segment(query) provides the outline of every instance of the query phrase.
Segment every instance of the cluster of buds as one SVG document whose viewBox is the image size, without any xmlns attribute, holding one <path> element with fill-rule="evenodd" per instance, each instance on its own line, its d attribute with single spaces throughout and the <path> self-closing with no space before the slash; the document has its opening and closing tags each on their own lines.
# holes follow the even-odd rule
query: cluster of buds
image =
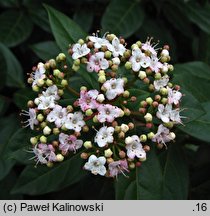
<svg viewBox="0 0 210 216">
<path fill-rule="evenodd" d="M 36 162 L 50 166 L 57 162 L 62 162 L 65 158 L 70 157 L 78 151 L 85 160 L 84 169 L 103 176 L 114 177 L 121 173 L 125 175 L 130 170 L 141 165 L 146 159 L 146 155 L 155 144 L 159 148 L 167 147 L 166 143 L 175 139 L 175 134 L 172 130 L 175 124 L 182 124 L 180 113 L 179 103 L 182 95 L 179 91 L 180 87 L 169 82 L 174 67 L 170 64 L 169 45 L 157 49 L 150 38 L 144 44 L 139 41 L 132 45 L 130 49 L 126 48 L 125 40 L 113 34 L 106 34 L 101 38 L 96 35 L 88 36 L 85 40 L 79 39 L 77 43 L 70 46 L 68 52 L 73 60 L 73 65 L 70 71 L 66 63 L 66 56 L 62 53 L 57 56 L 55 60 L 52 59 L 45 63 L 39 63 L 33 70 L 28 81 L 32 85 L 32 89 L 39 94 L 37 98 L 28 102 L 29 111 L 25 111 L 21 114 L 28 116 L 27 125 L 38 134 L 31 138 L 32 148 Z M 76 92 L 69 84 L 72 74 L 79 70 L 81 65 L 86 66 L 86 73 L 98 73 L 98 89 L 89 89 L 84 86 L 80 86 L 80 92 Z M 68 92 L 77 96 L 71 104 L 62 107 L 62 97 Z M 129 90 L 138 88 L 142 86 L 143 90 L 148 92 L 149 97 L 145 97 L 143 101 L 138 101 L 138 94 Z M 126 73 L 121 72 L 126 68 Z M 132 76 L 132 80 L 127 79 Z M 144 85 L 139 85 L 140 81 Z"/>
</svg>

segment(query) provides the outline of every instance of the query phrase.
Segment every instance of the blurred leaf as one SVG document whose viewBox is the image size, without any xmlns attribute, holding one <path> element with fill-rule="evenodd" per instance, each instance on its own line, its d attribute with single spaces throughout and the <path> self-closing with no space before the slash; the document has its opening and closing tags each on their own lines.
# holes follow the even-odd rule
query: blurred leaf
<svg viewBox="0 0 210 216">
<path fill-rule="evenodd" d="M 19 6 L 19 0 L 0 0 L 0 6 L 4 7 L 8 7 L 8 8 L 12 7 L 16 7 Z"/>
<path fill-rule="evenodd" d="M 21 109 L 26 110 L 28 109 L 27 104 L 28 101 L 31 100 L 36 99 L 34 98 L 38 95 L 29 88 L 22 88 L 24 89 L 19 89 L 19 90 L 15 92 L 13 99 L 15 104 Z"/>
<path fill-rule="evenodd" d="M 82 170 L 83 161 L 80 157 L 79 153 L 69 159 L 65 161 L 64 161 L 60 164 L 55 165 L 54 167 L 50 168 L 43 166 L 36 168 L 32 166 L 27 166 L 21 174 L 15 186 L 12 191 L 13 194 L 21 194 L 19 193 L 33 195 L 42 194 L 62 189 L 75 183 L 79 181 L 81 178 L 85 176 L 85 172 L 83 171 Z"/>
<path fill-rule="evenodd" d="M 190 63 L 179 64 L 175 65 L 175 69 L 173 73 L 174 74 L 174 78 L 173 80 L 174 82 L 179 84 L 182 88 L 191 93 L 199 102 L 203 102 L 208 101 L 210 100 L 209 88 L 210 80 L 210 67 L 206 64 L 202 62 L 188 62 Z"/>
<path fill-rule="evenodd" d="M 2 181 L 0 181 L 1 194 L 0 192 L 0 200 L 7 200 L 14 199 L 12 200 L 18 199 L 22 199 L 24 198 L 20 195 L 12 195 L 11 196 L 10 191 L 13 187 L 17 179 L 17 177 L 14 171 L 10 172 Z"/>
<path fill-rule="evenodd" d="M 82 29 L 84 29 L 84 31 L 89 32 L 89 31 L 91 28 L 93 21 L 94 15 L 93 17 L 93 13 L 90 9 L 89 11 L 86 9 L 81 9 L 80 7 L 80 9 L 76 11 L 73 18 L 76 23 L 80 26 L 81 26 Z"/>
<path fill-rule="evenodd" d="M 0 37 L 0 41 L 6 45 L 6 46 L 11 47 L 15 46 L 19 44 L 28 38 L 32 31 L 32 27 L 33 27 L 32 23 L 29 17 L 24 13 L 20 11 L 9 10 L 5 12 L 3 12 L 0 16 L 0 33 L 1 31 Z"/>
<path fill-rule="evenodd" d="M 126 38 L 130 36 L 142 25 L 144 17 L 144 12 L 141 7 L 139 3 L 139 1 L 133 0 L 123 0 L 125 1 L 117 0 L 112 0 L 106 9 L 106 10 L 102 18 L 101 24 L 102 26 L 103 32 L 110 31 L 120 36 L 122 36 Z"/>
<path fill-rule="evenodd" d="M 14 115 L 10 115 L 10 116 L 2 118 L 1 117 L 0 126 L 0 180 L 4 178 L 9 172 L 15 163 L 16 162 L 5 157 L 7 152 L 7 146 L 11 136 L 17 129 L 18 127 L 17 117 Z"/>
<path fill-rule="evenodd" d="M 207 103 L 202 103 L 202 105 L 204 109 L 206 112 L 206 114 L 189 123 L 184 126 L 179 127 L 181 130 L 185 132 L 198 139 L 202 140 L 206 142 L 210 142 L 210 106 L 210 102 L 205 102 Z"/>
<path fill-rule="evenodd" d="M 185 7 L 182 7 L 180 4 L 179 6 L 183 11 L 189 19 L 190 20 L 197 25 L 200 29 L 209 34 L 210 34 L 210 6 L 202 7 L 196 2 L 193 2 L 189 4 L 185 4 L 184 3 Z"/>
<path fill-rule="evenodd" d="M 24 7 L 25 6 L 26 6 L 28 10 L 29 15 L 30 13 L 30 18 L 32 19 L 33 23 L 37 25 L 39 27 L 43 29 L 44 31 L 52 33 L 51 32 L 51 31 L 49 23 L 48 16 L 46 11 L 43 7 L 42 5 L 42 1 L 38 0 L 34 1 L 35 0 L 23 0 Z"/>
<path fill-rule="evenodd" d="M 68 47 L 70 43 L 73 43 L 77 41 L 81 38 L 86 38 L 86 34 L 77 24 L 64 14 L 58 11 L 50 6 L 46 5 L 43 6 L 47 9 L 47 10 L 49 18 L 51 29 L 57 43 L 57 44 L 63 52 L 67 54 Z"/>
<path fill-rule="evenodd" d="M 60 52 L 60 50 L 56 43 L 53 41 L 45 41 L 43 42 L 39 42 L 41 43 L 34 44 L 30 46 L 37 56 L 41 59 L 45 61 L 50 60 L 48 59 L 55 58 Z"/>
<path fill-rule="evenodd" d="M 5 65 L 4 71 L 6 71 L 6 85 L 10 87 L 24 87 L 23 77 L 23 73 L 22 68 L 20 64 L 16 58 L 13 54 L 7 47 L 0 43 L 0 60 L 3 60 L 4 58 L 3 64 L 1 61 L 0 64 L 1 66 L 1 62 L 4 66 Z M 1 79 L 4 79 L 4 77 L 1 77 Z"/>
<path fill-rule="evenodd" d="M 10 102 L 9 99 L 6 98 L 0 95 L 0 116 L 2 116 L 5 112 Z"/>
<path fill-rule="evenodd" d="M 172 143 L 168 150 L 161 156 L 160 161 L 153 149 L 149 152 L 147 161 L 143 162 L 141 166 L 134 171 L 135 175 L 129 178 L 121 177 L 119 179 L 116 183 L 116 199 L 136 199 L 147 200 L 174 199 L 187 199 L 188 185 L 188 173 L 186 165 L 184 160 L 183 155 L 179 147 Z"/>
</svg>

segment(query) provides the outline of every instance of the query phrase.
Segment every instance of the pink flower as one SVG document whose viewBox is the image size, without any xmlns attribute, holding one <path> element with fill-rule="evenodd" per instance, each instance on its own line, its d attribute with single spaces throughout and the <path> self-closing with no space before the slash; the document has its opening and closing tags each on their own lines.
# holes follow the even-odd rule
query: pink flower
<svg viewBox="0 0 210 216">
<path fill-rule="evenodd" d="M 156 56 L 157 54 L 156 49 L 155 51 L 155 46 L 156 48 L 157 44 L 152 44 L 151 42 L 152 38 L 149 39 L 149 37 L 145 43 L 143 43 L 141 48 L 145 51 L 149 51 L 151 54 Z"/>
<path fill-rule="evenodd" d="M 168 128 L 164 127 L 161 123 L 161 125 L 159 125 L 158 130 L 154 137 L 152 139 L 153 143 L 154 142 L 165 144 L 167 142 L 169 142 L 174 139 L 174 138 L 170 132 Z"/>
<path fill-rule="evenodd" d="M 98 118 L 99 122 L 113 122 L 115 118 L 119 117 L 121 115 L 122 111 L 121 109 L 115 106 L 113 106 L 109 104 L 103 104 L 98 107 L 99 114 L 98 112 Z"/>
<path fill-rule="evenodd" d="M 82 111 L 86 111 L 88 109 L 94 109 L 98 108 L 99 104 L 96 100 L 96 99 L 98 95 L 98 91 L 96 90 L 91 90 L 87 92 L 87 91 L 82 90 L 80 93 L 80 97 L 78 101 L 79 106 L 81 107 Z"/>
<path fill-rule="evenodd" d="M 89 62 L 87 64 L 87 71 L 89 72 L 93 72 L 93 71 L 97 72 L 101 69 L 104 70 L 108 68 L 109 67 L 109 63 L 108 62 L 104 57 L 104 52 L 99 52 L 93 55 L 91 55 L 90 59 L 89 57 Z"/>
<path fill-rule="evenodd" d="M 168 92 L 168 102 L 169 104 L 173 104 L 173 102 L 176 106 L 178 104 L 182 96 L 182 93 L 178 91 L 172 89 L 168 87 L 167 86 Z"/>
<path fill-rule="evenodd" d="M 153 55 L 152 55 L 150 59 L 150 66 L 151 70 L 155 72 L 156 73 L 157 73 L 161 70 L 159 69 L 163 67 L 163 64 L 160 62 L 159 61 L 157 57 Z"/>
<path fill-rule="evenodd" d="M 119 161 L 115 161 L 109 164 L 109 168 L 110 176 L 113 177 L 114 177 L 121 173 L 125 176 L 124 171 L 129 172 L 128 167 L 128 165 L 127 160 L 117 160 Z"/>
<path fill-rule="evenodd" d="M 76 150 L 82 147 L 83 143 L 83 141 L 82 140 L 78 140 L 75 135 L 69 135 L 62 133 L 59 135 L 60 146 L 59 144 L 59 149 L 65 153 L 69 152 L 67 151 L 72 151 L 76 152 Z"/>
</svg>

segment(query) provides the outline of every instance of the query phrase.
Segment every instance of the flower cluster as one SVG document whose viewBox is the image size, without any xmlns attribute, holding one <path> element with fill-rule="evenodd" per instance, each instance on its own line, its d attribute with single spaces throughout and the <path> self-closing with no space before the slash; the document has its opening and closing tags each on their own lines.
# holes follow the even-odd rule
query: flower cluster
<svg viewBox="0 0 210 216">
<path fill-rule="evenodd" d="M 172 130 L 175 124 L 182 124 L 179 105 L 182 95 L 180 87 L 170 82 L 173 66 L 169 64 L 170 58 L 168 44 L 161 48 L 157 48 L 157 44 L 153 44 L 152 39 L 148 39 L 145 43 L 138 41 L 128 49 L 124 39 L 112 34 L 107 34 L 102 37 L 96 35 L 88 36 L 85 40 L 79 39 L 77 43 L 70 46 L 68 52 L 73 61 L 72 67 L 67 66 L 66 56 L 61 53 L 54 59 L 49 60 L 45 64 L 41 63 L 34 67 L 28 81 L 38 96 L 28 102 L 29 111 L 23 111 L 23 115 L 30 118 L 24 123 L 37 133 L 31 140 L 33 147 L 34 158 L 37 163 L 45 164 L 50 167 L 57 162 L 62 162 L 65 158 L 70 157 L 79 151 L 81 158 L 85 159 L 84 168 L 94 174 L 110 177 L 117 177 L 119 173 L 124 175 L 146 160 L 147 153 L 155 144 L 158 148 L 167 147 L 167 143 L 175 139 L 175 134 Z M 80 85 L 80 93 L 72 88 L 70 82 L 73 75 L 83 68 L 82 73 L 92 73 L 98 80 L 97 87 L 91 89 Z M 63 105 L 66 100 L 67 104 Z"/>
</svg>

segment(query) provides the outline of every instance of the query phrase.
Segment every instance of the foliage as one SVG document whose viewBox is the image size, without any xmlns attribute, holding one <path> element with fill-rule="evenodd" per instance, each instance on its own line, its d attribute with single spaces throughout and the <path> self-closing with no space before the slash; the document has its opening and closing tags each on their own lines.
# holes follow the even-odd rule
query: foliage
<svg viewBox="0 0 210 216">
<path fill-rule="evenodd" d="M 106 199 L 210 199 L 209 187 L 210 175 L 209 177 L 210 129 L 210 96 L 209 92 L 210 76 L 210 2 L 205 0 L 199 2 L 194 0 L 187 1 L 153 0 L 121 0 L 101 1 L 97 0 L 73 1 L 9 0 L 11 1 L 0 0 L 0 71 L 1 75 L 0 84 L 0 179 L 1 199 L 35 198 L 42 193 L 41 199 L 51 199 L 55 196 L 60 198 L 83 199 L 95 198 Z M 131 43 L 136 40 L 145 40 L 147 36 L 153 36 L 155 40 L 170 44 L 172 55 L 172 60 L 175 65 L 174 80 L 181 86 L 185 96 L 182 101 L 184 110 L 181 114 L 187 117 L 184 121 L 184 125 L 177 128 L 177 142 L 169 146 L 168 150 L 152 150 L 146 162 L 140 167 L 129 174 L 129 179 L 121 175 L 116 182 L 99 177 L 95 178 L 80 173 L 81 161 L 77 155 L 72 159 L 52 168 L 34 168 L 30 160 L 31 155 L 25 151 L 28 150 L 30 133 L 28 129 L 20 129 L 18 114 L 20 109 L 26 109 L 26 103 L 33 94 L 26 85 L 27 73 L 31 71 L 31 65 L 36 64 L 41 60 L 46 60 L 55 56 L 60 50 L 67 53 L 68 46 L 79 38 L 84 37 L 89 33 L 96 32 L 100 28 L 103 34 L 108 30 L 124 37 Z M 82 82 L 93 87 L 95 77 L 80 70 L 83 79 L 76 78 L 71 82 L 75 85 Z M 15 182 L 10 182 L 12 177 Z M 76 194 L 71 192 L 76 190 Z"/>
</svg>

